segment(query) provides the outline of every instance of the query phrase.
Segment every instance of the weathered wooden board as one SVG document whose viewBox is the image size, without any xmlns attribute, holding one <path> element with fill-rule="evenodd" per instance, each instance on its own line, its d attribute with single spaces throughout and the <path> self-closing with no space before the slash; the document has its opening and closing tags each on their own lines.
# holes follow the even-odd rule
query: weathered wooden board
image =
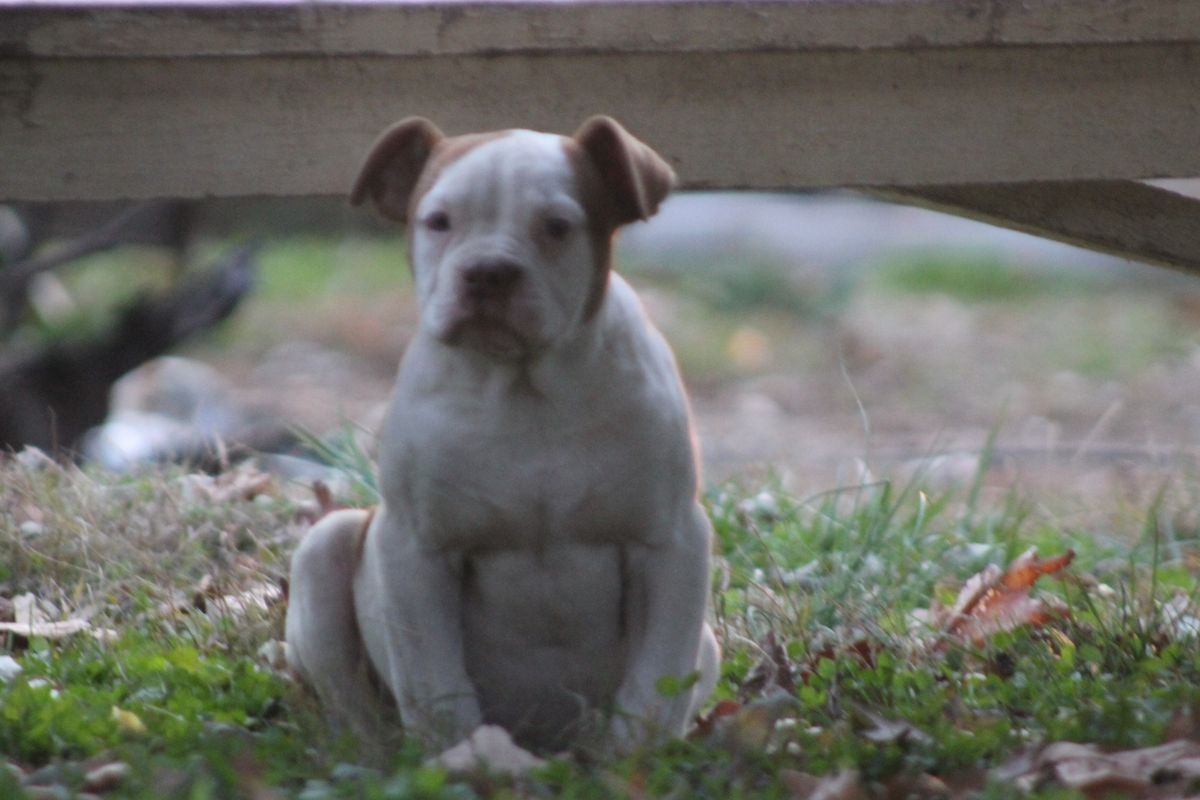
<svg viewBox="0 0 1200 800">
<path fill-rule="evenodd" d="M 401 115 L 426 114 L 451 133 L 516 126 L 567 132 L 592 113 L 614 114 L 674 163 L 685 187 L 779 189 L 833 186 L 901 187 L 892 195 L 1134 257 L 1195 268 L 1197 203 L 1144 192 L 1132 179 L 1200 176 L 1200 3 L 1188 0 L 761 0 L 734 3 L 685 0 L 534 2 L 304 0 L 101 2 L 49 0 L 0 0 L 0 200 L 342 194 L 351 181 L 361 154 L 380 129 Z"/>
<path fill-rule="evenodd" d="M 612 0 L 491 2 L 476 0 L 173 0 L 0 0 L 0 56 L 130 57 L 220 55 L 392 56 L 554 52 L 706 52 L 953 47 L 1064 44 L 1194 43 L 1200 24 L 1200 5 L 1193 0 L 799 0 L 742 0 L 738 2 L 706 2 L 702 0 Z"/>
<path fill-rule="evenodd" d="M 107 59 L 0 59 L 0 197 L 26 199 L 339 193 L 348 186 L 362 152 L 381 128 L 404 114 L 425 114 L 451 132 L 518 126 L 569 131 L 592 112 L 612 113 L 671 160 L 686 186 L 767 189 L 1200 176 L 1200 44 L 790 52 L 493 55 L 416 57 Z"/>
<path fill-rule="evenodd" d="M 1120 256 L 1200 274 L 1200 203 L 1194 198 L 1133 181 L 1071 181 L 1067 182 L 910 187 L 875 192 L 882 197 L 956 214 Z"/>
</svg>

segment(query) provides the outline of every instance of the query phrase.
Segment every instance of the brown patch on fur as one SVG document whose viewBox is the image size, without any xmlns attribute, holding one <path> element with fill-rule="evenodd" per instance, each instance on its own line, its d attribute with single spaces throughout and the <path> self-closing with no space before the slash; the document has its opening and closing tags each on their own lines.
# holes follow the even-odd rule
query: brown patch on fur
<svg viewBox="0 0 1200 800">
<path fill-rule="evenodd" d="M 434 149 L 413 189 L 408 201 L 408 219 L 410 229 L 416 222 L 414 216 L 416 209 L 424 195 L 428 193 L 445 169 L 475 149 L 512 133 L 510 130 L 462 135 L 443 140 Z"/>
<path fill-rule="evenodd" d="M 634 137 L 612 118 L 604 116 L 595 116 L 585 121 L 573 137 L 587 155 L 607 188 L 619 224 L 648 219 L 656 213 L 660 204 L 670 192 L 675 182 L 675 175 L 669 164 L 651 148 Z"/>
<path fill-rule="evenodd" d="M 594 270 L 584 309 L 584 319 L 591 319 L 599 310 L 607 288 L 611 266 L 612 239 L 616 229 L 629 222 L 651 216 L 674 183 L 674 172 L 654 151 L 627 133 L 618 123 L 606 117 L 594 117 L 586 121 L 574 137 L 562 137 L 562 147 L 577 178 L 582 203 L 589 217 L 589 235 L 593 244 Z M 385 199 L 398 200 L 397 193 L 408 192 L 402 216 L 395 207 L 387 216 L 407 222 L 407 246 L 410 269 L 413 265 L 412 245 L 416 208 L 448 167 L 476 148 L 511 134 L 512 130 L 461 135 L 450 138 L 427 138 L 438 130 L 425 120 L 416 118 L 405 121 L 420 133 L 399 141 L 389 152 L 386 132 L 369 158 L 355 188 L 354 199 L 360 202 L 370 190 L 379 204 Z M 405 127 L 402 122 L 388 132 Z M 392 186 L 392 182 L 402 182 L 405 186 Z M 406 152 L 409 146 L 420 152 Z"/>
<path fill-rule="evenodd" d="M 357 206 L 370 196 L 379 212 L 390 219 L 403 222 L 406 217 L 407 202 L 413 188 L 433 150 L 445 138 L 440 130 L 428 120 L 420 117 L 410 117 L 397 122 L 382 133 L 368 151 L 350 193 L 350 204 Z"/>
<path fill-rule="evenodd" d="M 510 130 L 462 135 L 442 140 L 429 157 L 408 199 L 406 218 L 406 255 L 411 271 L 416 272 L 412 249 L 414 237 L 413 230 L 419 221 L 415 219 L 416 210 L 422 198 L 430 191 L 446 168 L 476 148 L 510 134 Z"/>
<path fill-rule="evenodd" d="M 611 269 L 612 245 L 614 234 L 619 225 L 610 193 L 591 159 L 576 140 L 564 137 L 562 142 L 568 161 L 577 177 L 581 202 L 587 214 L 594 258 L 592 278 L 584 308 L 584 319 L 589 320 L 597 313 L 604 299 Z"/>
</svg>

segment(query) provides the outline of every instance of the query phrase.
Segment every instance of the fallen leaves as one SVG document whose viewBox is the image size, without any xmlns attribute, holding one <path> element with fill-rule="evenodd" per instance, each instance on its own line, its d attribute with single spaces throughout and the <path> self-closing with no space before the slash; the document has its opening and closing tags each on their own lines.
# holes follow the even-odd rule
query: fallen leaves
<svg viewBox="0 0 1200 800">
<path fill-rule="evenodd" d="M 275 477 L 269 473 L 261 471 L 250 465 L 245 464 L 214 476 L 202 473 L 192 473 L 179 478 L 181 493 L 184 501 L 192 505 L 217 504 L 251 501 L 261 495 L 275 494 Z"/>
<path fill-rule="evenodd" d="M 697 721 L 696 727 L 689 738 L 701 740 L 734 753 L 762 752 L 767 749 L 778 724 L 783 720 L 795 716 L 799 708 L 799 703 L 792 695 L 776 689 L 764 696 L 748 703 L 742 704 L 729 700 L 719 702 L 709 714 Z"/>
<path fill-rule="evenodd" d="M 863 797 L 962 796 L 982 790 L 988 776 L 981 768 L 947 776 L 901 771 L 881 783 L 870 781 L 854 769 L 821 776 L 807 773 L 803 742 L 822 735 L 821 730 L 802 721 L 804 706 L 796 700 L 806 691 L 827 699 L 819 700 L 862 742 L 893 751 L 920 753 L 937 744 L 931 735 L 906 719 L 894 719 L 856 703 L 848 708 L 838 698 L 838 674 L 872 675 L 887 648 L 893 652 L 886 658 L 925 659 L 940 662 L 954 642 L 979 648 L 999 634 L 1025 626 L 1044 626 L 1061 617 L 1055 602 L 1033 595 L 1042 576 L 1060 574 L 1073 562 L 1073 551 L 1044 559 L 1032 548 L 1004 568 L 994 564 L 965 581 L 950 607 L 936 604 L 915 614 L 922 624 L 909 639 L 901 635 L 890 643 L 848 629 L 806 642 L 798 659 L 790 658 L 788 644 L 775 631 L 767 631 L 757 645 L 760 656 L 739 685 L 738 700 L 723 700 L 697 722 L 689 738 L 736 754 L 773 753 L 795 760 L 778 774 L 781 785 L 794 800 L 856 800 Z M 1039 777 L 1046 771 L 1040 763 L 1032 768 Z M 796 736 L 805 729 L 807 738 Z"/>
<path fill-rule="evenodd" d="M 14 597 L 11 601 L 12 620 L 0 622 L 0 634 L 9 633 L 26 641 L 32 638 L 61 639 L 80 633 L 87 632 L 99 639 L 106 640 L 116 638 L 116 631 L 94 627 L 86 614 L 55 620 L 52 616 L 31 592 Z"/>
<path fill-rule="evenodd" d="M 780 771 L 780 781 L 794 800 L 864 800 L 868 796 L 862 786 L 857 771 L 845 770 L 829 776 L 816 776 L 796 770 L 784 769 Z"/>
<path fill-rule="evenodd" d="M 1003 571 L 996 565 L 991 565 L 965 582 L 952 608 L 948 610 L 935 603 L 930 609 L 916 614 L 916 618 L 940 634 L 941 638 L 936 647 L 943 650 L 949 642 L 958 641 L 980 646 L 996 634 L 1013 630 L 1024 625 L 1042 626 L 1059 613 L 1059 609 L 1045 600 L 1032 597 L 1030 593 L 1040 576 L 1059 573 L 1071 563 L 1075 555 L 1073 550 L 1049 559 L 1039 559 L 1036 548 L 1030 548 Z"/>
<path fill-rule="evenodd" d="M 10 762 L 0 762 L 0 767 L 6 768 L 20 787 L 24 797 L 36 800 L 43 798 L 50 800 L 67 797 L 83 798 L 104 795 L 119 789 L 126 784 L 133 775 L 133 771 L 129 764 L 115 759 L 109 753 L 102 753 L 82 762 L 58 762 L 27 772 L 17 765 Z M 74 786 L 82 793 L 77 794 L 68 788 Z"/>
<path fill-rule="evenodd" d="M 1133 797 L 1164 796 L 1183 797 L 1192 783 L 1200 778 L 1200 743 L 1189 740 L 1177 740 L 1153 747 L 1107 752 L 1095 745 L 1069 742 L 1055 742 L 1023 755 L 992 771 L 992 779 L 1011 784 L 1026 792 L 1056 786 L 1077 791 L 1089 798 L 1100 798 L 1119 793 Z"/>
<path fill-rule="evenodd" d="M 217 595 L 214 599 L 209 613 L 228 617 L 241 618 L 252 612 L 263 613 L 283 599 L 283 590 L 278 584 L 265 581 L 258 581 L 248 587 L 235 593 Z"/>
<path fill-rule="evenodd" d="M 252 615 L 264 615 L 286 600 L 286 581 L 263 579 L 261 567 L 252 559 L 246 558 L 241 570 L 245 575 L 239 582 L 249 581 L 240 588 L 230 591 L 219 586 L 212 574 L 204 574 L 190 594 L 177 592 L 169 599 L 158 606 L 158 613 L 167 617 L 198 612 L 211 618 L 224 617 L 239 619 Z"/>
<path fill-rule="evenodd" d="M 1182 739 L 1152 747 L 1107 751 L 1095 745 L 1070 742 L 1056 742 L 1019 754 L 1008 762 L 988 772 L 969 770 L 945 779 L 925 773 L 910 776 L 898 775 L 868 793 L 863 777 L 855 770 L 845 770 L 828 776 L 817 776 L 786 767 L 779 772 L 780 782 L 794 800 L 855 800 L 868 797 L 900 798 L 915 797 L 968 797 L 978 795 L 988 782 L 1012 786 L 1025 794 L 1057 788 L 1074 791 L 1091 800 L 1120 796 L 1135 800 L 1194 796 L 1191 789 L 1200 778 L 1200 742 Z"/>
<path fill-rule="evenodd" d="M 905 745 L 912 744 L 929 745 L 933 743 L 931 737 L 908 722 L 903 720 L 892 720 L 865 709 L 860 709 L 860 714 L 872 725 L 861 734 L 866 740 L 881 744 L 896 744 Z"/>
</svg>

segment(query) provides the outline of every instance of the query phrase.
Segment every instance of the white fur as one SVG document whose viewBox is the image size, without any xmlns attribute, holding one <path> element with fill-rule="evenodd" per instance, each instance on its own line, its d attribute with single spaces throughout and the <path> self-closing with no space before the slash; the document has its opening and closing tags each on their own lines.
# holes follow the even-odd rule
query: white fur
<svg viewBox="0 0 1200 800">
<path fill-rule="evenodd" d="M 287 633 L 293 666 L 360 732 L 371 733 L 380 709 L 368 675 L 374 671 L 397 704 L 405 726 L 448 743 L 463 738 L 483 721 L 502 724 L 522 742 L 554 748 L 569 740 L 590 709 L 612 709 L 616 739 L 627 746 L 657 735 L 679 735 L 717 679 L 718 647 L 704 619 L 709 585 L 710 526 L 697 502 L 695 456 L 687 404 L 671 352 L 626 282 L 613 274 L 597 314 L 583 317 L 594 266 L 578 185 L 559 138 L 519 131 L 479 147 L 448 167 L 417 205 L 412 253 L 423 322 L 403 359 L 380 444 L 382 502 L 367 532 L 360 559 L 354 548 L 366 514 L 349 511 L 327 517 L 311 530 L 295 555 Z M 522 280 L 500 323 L 476 330 L 456 288 L 460 271 L 477 259 L 498 255 L 521 265 Z M 547 214 L 570 220 L 573 228 L 561 242 L 539 239 Z M 685 678 L 698 670 L 698 685 L 668 698 L 657 688 L 662 677 Z M 450 216 L 449 231 L 430 230 L 422 222 L 436 211 Z"/>
<path fill-rule="evenodd" d="M 524 266 L 523 281 L 510 313 L 510 324 L 530 347 L 541 348 L 564 338 L 580 321 L 591 270 L 585 213 L 578 200 L 574 176 L 563 150 L 560 137 L 528 131 L 515 131 L 474 150 L 447 168 L 417 207 L 413 232 L 413 260 L 424 329 L 439 339 L 450 335 L 460 313 L 455 291 L 459 272 L 481 258 L 506 258 Z M 539 226 L 550 217 L 565 219 L 573 226 L 564 242 L 550 241 Z M 453 227 L 447 232 L 430 231 L 421 223 L 436 212 L 447 214 Z"/>
</svg>

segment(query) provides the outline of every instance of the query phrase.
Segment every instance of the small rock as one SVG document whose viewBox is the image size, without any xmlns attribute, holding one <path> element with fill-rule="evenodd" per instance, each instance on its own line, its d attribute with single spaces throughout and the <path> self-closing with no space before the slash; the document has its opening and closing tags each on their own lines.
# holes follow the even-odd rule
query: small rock
<svg viewBox="0 0 1200 800">
<path fill-rule="evenodd" d="M 84 775 L 83 785 L 86 791 L 98 793 L 104 793 L 114 789 L 126 781 L 132 773 L 132 769 L 127 763 L 117 761 L 104 765 L 91 770 Z"/>
<path fill-rule="evenodd" d="M 273 671 L 278 672 L 284 671 L 288 668 L 287 659 L 287 645 L 283 641 L 272 639 L 263 644 L 257 651 L 257 658 Z"/>
<path fill-rule="evenodd" d="M 22 667 L 12 656 L 4 655 L 0 657 L 0 683 L 6 683 L 10 681 L 22 672 Z"/>
<path fill-rule="evenodd" d="M 330 774 L 330 778 L 335 782 L 339 783 L 364 780 L 365 779 L 378 777 L 380 774 L 378 770 L 360 765 L 343 762 L 339 762 L 333 768 Z"/>
<path fill-rule="evenodd" d="M 57 698 L 58 694 L 57 690 L 53 689 L 53 685 L 51 681 L 45 678 L 34 678 L 28 681 L 27 686 L 31 689 L 40 689 L 46 687 L 51 687 L 52 691 L 51 694 L 52 698 Z"/>
<path fill-rule="evenodd" d="M 298 800 L 327 800 L 336 796 L 336 791 L 332 785 L 326 781 L 315 779 L 311 779 L 306 783 L 305 787 L 298 796 Z"/>
<path fill-rule="evenodd" d="M 782 512 L 777 497 L 772 491 L 762 490 L 752 498 L 748 498 L 739 503 L 739 510 L 744 514 L 772 519 L 778 518 Z"/>
<path fill-rule="evenodd" d="M 64 783 L 66 775 L 62 764 L 53 763 L 44 766 L 24 776 L 22 784 L 26 787 L 49 786 Z"/>
<path fill-rule="evenodd" d="M 50 469 L 57 467 L 57 463 L 41 449 L 27 444 L 15 457 L 16 462 L 21 466 L 27 470 L 35 472 Z"/>
<path fill-rule="evenodd" d="M 41 535 L 45 529 L 44 525 L 35 521 L 29 520 L 22 523 L 19 528 L 22 535 L 32 538 Z"/>
</svg>

